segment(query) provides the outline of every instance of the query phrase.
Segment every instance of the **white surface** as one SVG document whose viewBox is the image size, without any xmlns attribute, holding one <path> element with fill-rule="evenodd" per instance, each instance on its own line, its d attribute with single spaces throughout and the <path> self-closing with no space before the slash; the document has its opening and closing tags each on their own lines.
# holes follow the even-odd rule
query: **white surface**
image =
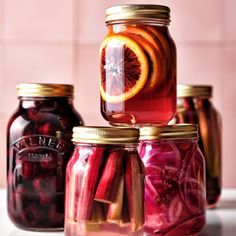
<svg viewBox="0 0 236 236">
<path fill-rule="evenodd" d="M 232 236 L 236 235 L 236 189 L 228 189 L 223 191 L 221 200 L 217 208 L 212 210 L 207 210 L 207 223 L 202 231 L 199 236 Z M 3 236 L 61 236 L 65 234 L 63 232 L 51 233 L 39 233 L 19 230 L 11 223 L 7 215 L 6 206 L 6 190 L 0 190 L 0 235 Z"/>
</svg>

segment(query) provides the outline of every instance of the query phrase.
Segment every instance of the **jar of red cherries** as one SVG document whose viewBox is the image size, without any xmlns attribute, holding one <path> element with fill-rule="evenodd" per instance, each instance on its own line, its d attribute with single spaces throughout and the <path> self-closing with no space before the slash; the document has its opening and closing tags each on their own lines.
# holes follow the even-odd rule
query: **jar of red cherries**
<svg viewBox="0 0 236 236">
<path fill-rule="evenodd" d="M 141 128 L 139 153 L 144 163 L 146 172 L 145 183 L 145 232 L 149 235 L 166 235 L 170 236 L 183 235 L 193 235 L 201 230 L 205 223 L 205 216 L 206 201 L 205 190 L 205 163 L 204 158 L 198 146 L 198 130 L 197 125 L 192 125 L 179 125 L 160 127 L 145 127 Z"/>
<path fill-rule="evenodd" d="M 8 213 L 11 220 L 15 225 L 23 229 L 30 230 L 45 231 L 62 230 L 64 225 L 64 203 L 65 171 L 66 165 L 73 150 L 73 145 L 71 141 L 73 127 L 83 125 L 83 120 L 73 106 L 73 86 L 61 84 L 18 84 L 17 90 L 19 101 L 19 105 L 16 111 L 9 120 L 7 132 L 7 197 Z"/>
</svg>

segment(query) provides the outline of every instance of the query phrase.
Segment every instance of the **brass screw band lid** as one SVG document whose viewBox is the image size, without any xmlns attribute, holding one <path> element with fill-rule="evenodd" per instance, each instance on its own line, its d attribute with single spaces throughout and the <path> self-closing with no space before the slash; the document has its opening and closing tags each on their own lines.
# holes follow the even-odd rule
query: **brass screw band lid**
<svg viewBox="0 0 236 236">
<path fill-rule="evenodd" d="M 208 98 L 212 97 L 212 86 L 208 85 L 190 85 L 178 84 L 177 87 L 177 96 L 180 97 L 204 97 Z"/>
<path fill-rule="evenodd" d="M 200 137 L 198 135 L 198 125 L 192 124 L 178 124 L 176 125 L 170 125 L 161 127 L 153 126 L 144 127 L 140 128 L 140 140 L 144 140 L 169 139 L 181 139 L 196 138 Z"/>
<path fill-rule="evenodd" d="M 134 128 L 124 128 L 110 127 L 84 126 L 80 126 L 78 127 L 74 127 L 73 130 L 73 134 L 72 141 L 76 143 L 78 142 L 102 144 L 122 144 L 133 143 L 137 143 L 139 139 L 139 130 Z"/>
<path fill-rule="evenodd" d="M 74 90 L 74 89 L 73 85 L 65 84 L 54 84 L 36 83 L 20 83 L 22 84 L 18 84 L 16 88 L 18 97 L 64 97 L 73 98 Z"/>
<path fill-rule="evenodd" d="M 170 8 L 166 6 L 161 5 L 141 4 L 130 4 L 126 5 L 121 5 L 109 7 L 106 11 L 106 23 L 109 23 L 113 21 L 132 20 L 146 19 L 147 20 L 157 20 L 161 23 L 166 24 L 164 25 L 169 25 L 170 21 Z"/>
</svg>

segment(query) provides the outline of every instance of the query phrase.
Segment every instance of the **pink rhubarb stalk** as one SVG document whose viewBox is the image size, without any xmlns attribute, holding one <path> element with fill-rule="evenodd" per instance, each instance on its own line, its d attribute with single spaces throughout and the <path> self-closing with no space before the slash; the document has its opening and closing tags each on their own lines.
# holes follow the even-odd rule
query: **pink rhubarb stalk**
<svg viewBox="0 0 236 236">
<path fill-rule="evenodd" d="M 144 221 L 144 177 L 142 165 L 141 160 L 139 156 L 136 152 L 131 152 L 127 155 L 126 160 L 125 181 L 126 196 L 128 205 L 131 225 L 132 232 L 137 231 L 143 227 Z"/>
<path fill-rule="evenodd" d="M 85 162 L 81 164 L 81 167 L 84 163 L 83 176 L 81 185 L 81 189 L 78 201 L 78 205 L 76 217 L 76 220 L 90 220 L 92 216 L 92 212 L 94 199 L 95 194 L 101 171 L 104 159 L 104 153 L 105 149 L 101 147 L 93 147 L 91 154 L 84 160 L 80 159 L 80 161 Z"/>
<path fill-rule="evenodd" d="M 96 191 L 95 200 L 101 202 L 110 203 L 114 203 L 116 199 L 117 195 L 117 190 L 118 192 L 121 177 L 123 169 L 123 161 L 126 151 L 124 150 L 119 150 L 121 149 L 113 151 L 112 151 L 108 157 L 100 180 Z"/>
</svg>

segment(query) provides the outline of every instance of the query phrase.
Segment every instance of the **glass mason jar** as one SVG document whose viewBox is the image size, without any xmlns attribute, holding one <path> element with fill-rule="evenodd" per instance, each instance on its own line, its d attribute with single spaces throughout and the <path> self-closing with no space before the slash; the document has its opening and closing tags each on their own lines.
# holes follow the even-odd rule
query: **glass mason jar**
<svg viewBox="0 0 236 236">
<path fill-rule="evenodd" d="M 168 27 L 170 20 L 170 10 L 167 6 L 153 5 L 124 5 L 107 8 L 107 12 L 106 23 L 108 32 L 100 48 L 100 80 L 101 112 L 103 117 L 112 125 L 137 125 L 152 124 L 165 125 L 172 119 L 176 111 L 176 48 L 174 42 L 170 36 Z"/>
<path fill-rule="evenodd" d="M 11 220 L 16 226 L 26 230 L 47 231 L 62 230 L 64 225 L 64 199 L 65 177 L 65 169 L 69 158 L 73 151 L 73 144 L 71 140 L 72 134 L 72 130 L 75 125 L 83 125 L 83 121 L 81 117 L 75 110 L 72 103 L 73 95 L 73 86 L 60 84 L 18 84 L 17 89 L 19 104 L 18 108 L 9 121 L 7 131 L 7 197 L 8 213 Z"/>
<path fill-rule="evenodd" d="M 204 225 L 206 220 L 205 209 L 206 202 L 205 189 L 205 163 L 204 158 L 198 146 L 198 130 L 197 125 L 179 125 L 159 127 L 143 127 L 140 131 L 140 140 L 139 153 L 144 163 L 146 172 L 145 185 L 145 232 L 148 235 L 166 235 L 170 236 L 183 235 L 192 235 L 200 231 Z"/>
<path fill-rule="evenodd" d="M 199 125 L 200 133 L 199 145 L 201 150 L 204 155 L 206 162 L 206 180 L 207 200 L 207 204 L 209 208 L 214 208 L 218 202 L 221 192 L 221 174 L 221 153 L 222 149 L 221 140 L 222 135 L 221 134 L 222 130 L 221 118 L 218 112 L 214 107 L 211 102 L 212 92 L 212 87 L 208 85 L 178 85 L 178 105 L 176 119 L 176 123 L 191 123 Z"/>
<path fill-rule="evenodd" d="M 65 231 L 65 236 L 94 236 L 139 235 L 143 235 L 144 215 L 144 168 L 137 151 L 139 133 L 139 129 L 126 128 L 96 127 L 75 127 L 73 130 L 73 139 L 75 146 L 74 152 L 67 166 L 66 173 Z"/>
</svg>

